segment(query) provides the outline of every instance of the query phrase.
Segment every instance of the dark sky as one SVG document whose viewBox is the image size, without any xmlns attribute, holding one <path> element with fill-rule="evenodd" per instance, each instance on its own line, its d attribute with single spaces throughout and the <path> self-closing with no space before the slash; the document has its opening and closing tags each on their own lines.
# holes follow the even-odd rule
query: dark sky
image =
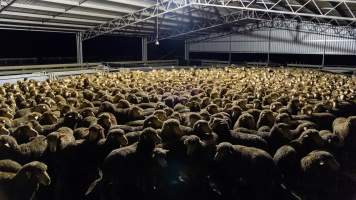
<svg viewBox="0 0 356 200">
<path fill-rule="evenodd" d="M 76 63 L 76 53 L 75 34 L 52 33 L 21 31 L 12 31 L 0 30 L 0 65 L 42 64 L 55 63 Z M 83 42 L 84 62 L 99 62 L 116 61 L 141 60 L 141 38 L 112 36 L 102 36 Z M 183 60 L 184 56 L 184 42 L 175 40 L 165 40 L 160 42 L 159 46 L 152 44 L 148 45 L 148 57 L 150 60 L 165 59 L 178 59 Z M 321 64 L 322 56 L 318 55 L 293 55 L 271 54 L 271 62 L 278 63 L 288 63 Z M 326 65 L 356 65 L 356 56 L 337 56 L 327 55 L 325 59 Z M 267 60 L 267 55 L 263 54 L 232 54 L 232 61 L 236 63 L 248 61 L 253 62 L 258 61 L 263 62 Z M 191 53 L 191 59 L 207 59 L 228 60 L 228 54 L 210 53 Z M 14 61 L 3 61 L 2 58 L 36 58 L 36 60 Z"/>
<path fill-rule="evenodd" d="M 0 58 L 37 58 L 37 63 L 47 63 L 76 62 L 76 39 L 75 34 L 51 33 L 23 31 L 14 31 L 0 30 Z M 84 42 L 83 47 L 84 61 L 87 62 L 113 61 L 130 60 L 141 60 L 141 38 L 112 36 L 102 36 Z M 148 59 L 182 59 L 184 55 L 184 42 L 172 40 L 168 40 L 166 41 L 161 41 L 160 46 L 150 45 L 148 47 Z M 64 57 L 67 59 L 60 59 L 57 57 Z"/>
</svg>

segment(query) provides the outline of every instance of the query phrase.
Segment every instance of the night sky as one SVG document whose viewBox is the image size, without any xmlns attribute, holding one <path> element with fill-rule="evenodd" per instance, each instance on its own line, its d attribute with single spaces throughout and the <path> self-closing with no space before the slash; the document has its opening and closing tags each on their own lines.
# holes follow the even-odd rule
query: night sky
<svg viewBox="0 0 356 200">
<path fill-rule="evenodd" d="M 2 58 L 37 58 L 36 62 L 40 64 L 53 63 L 71 63 L 76 62 L 76 34 L 53 33 L 22 31 L 14 31 L 0 30 L 0 64 Z M 102 36 L 83 42 L 83 46 L 84 62 L 101 62 L 114 61 L 141 60 L 141 38 L 113 36 Z M 184 55 L 184 42 L 175 40 L 164 40 L 166 41 L 161 41 L 159 47 L 151 43 L 148 47 L 148 59 L 183 59 Z M 35 61 L 21 61 L 25 64 L 36 64 Z M 23 64 L 21 63 L 9 62 L 6 64 Z"/>
<path fill-rule="evenodd" d="M 0 65 L 42 64 L 69 63 L 76 63 L 76 53 L 75 34 L 52 33 L 21 31 L 12 31 L 0 30 Z M 83 42 L 84 62 L 99 62 L 118 61 L 141 60 L 141 38 L 113 36 L 102 36 Z M 149 44 L 148 49 L 148 56 L 149 60 L 168 59 L 175 59 L 184 60 L 184 42 L 175 40 L 165 40 L 160 42 L 159 47 L 153 44 Z M 272 63 L 295 63 L 321 65 L 322 60 L 322 55 L 294 55 L 272 54 L 270 58 Z M 268 59 L 266 54 L 232 54 L 232 63 L 251 62 L 264 62 Z M 336 56 L 326 55 L 325 62 L 326 65 L 356 65 L 356 56 Z M 205 59 L 228 60 L 228 54 L 212 53 L 191 53 L 190 59 Z M 35 58 L 35 60 L 13 61 L 4 62 L 2 58 Z"/>
</svg>

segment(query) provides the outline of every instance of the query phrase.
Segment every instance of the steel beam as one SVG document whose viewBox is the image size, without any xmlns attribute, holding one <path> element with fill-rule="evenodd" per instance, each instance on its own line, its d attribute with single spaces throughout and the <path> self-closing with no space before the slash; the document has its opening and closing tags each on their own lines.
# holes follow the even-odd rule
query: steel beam
<svg viewBox="0 0 356 200">
<path fill-rule="evenodd" d="M 146 61 L 148 60 L 148 56 L 147 43 L 147 37 L 142 37 L 142 61 Z"/>
<path fill-rule="evenodd" d="M 190 50 L 189 43 L 186 39 L 185 41 L 185 51 L 184 58 L 186 62 L 189 62 L 190 58 L 189 54 Z"/>
<path fill-rule="evenodd" d="M 14 3 L 15 3 L 16 0 L 0 0 L 0 13 L 5 10 L 9 7 Z"/>
<path fill-rule="evenodd" d="M 326 23 L 321 23 L 306 21 L 301 21 L 302 18 L 297 20 L 288 18 L 284 15 L 276 15 L 278 16 L 266 15 L 265 13 L 261 13 L 253 11 L 240 11 L 235 13 L 228 16 L 224 16 L 218 19 L 209 21 L 189 27 L 183 27 L 179 29 L 168 32 L 161 31 L 160 36 L 160 40 L 177 38 L 184 37 L 186 38 L 186 35 L 219 27 L 227 24 L 231 24 L 236 22 L 251 21 L 255 21 L 255 23 L 240 24 L 239 26 L 233 26 L 231 33 L 238 32 L 242 32 L 250 30 L 255 30 L 260 28 L 267 27 L 281 29 L 294 30 L 302 32 L 325 35 L 334 36 L 346 38 L 356 39 L 356 29 L 350 26 L 338 26 Z M 221 31 L 222 35 L 226 35 L 226 31 Z M 149 41 L 152 42 L 153 41 L 153 37 L 151 36 Z M 200 41 L 199 37 L 197 41 Z"/>
<path fill-rule="evenodd" d="M 218 17 L 220 18 L 203 21 L 202 23 L 197 23 L 193 24 L 190 26 L 182 26 L 179 28 L 168 31 L 161 31 L 160 34 L 159 40 L 163 40 L 175 38 L 202 31 L 205 31 L 209 29 L 221 27 L 221 26 L 238 22 L 257 17 L 255 12 L 245 11 L 239 11 L 229 15 Z M 156 39 L 150 36 L 149 41 L 150 43 L 154 41 Z"/>
<path fill-rule="evenodd" d="M 265 20 L 267 15 L 271 21 L 272 16 L 283 16 L 284 19 L 300 21 L 305 20 L 314 21 L 311 23 L 322 24 L 326 21 L 329 24 L 340 21 L 347 21 L 351 23 L 355 23 L 356 19 L 355 15 L 351 14 L 347 16 L 341 16 L 337 15 L 333 12 L 324 12 L 315 0 L 307 0 L 306 3 L 302 4 L 297 7 L 291 5 L 288 0 L 279 0 L 275 2 L 259 1 L 258 4 L 252 2 L 256 1 L 247 2 L 242 0 L 159 0 L 159 3 L 152 6 L 124 16 L 110 21 L 110 22 L 92 28 L 84 33 L 83 38 L 85 40 L 105 34 L 124 29 L 126 27 L 134 25 L 162 15 L 178 11 L 184 8 L 201 9 L 209 7 L 220 8 L 224 8 L 232 10 L 238 10 L 243 12 L 258 13 L 258 16 L 252 19 Z M 219 17 L 211 19 L 207 19 L 201 23 L 194 23 L 189 26 L 185 25 L 172 31 L 171 31 L 161 33 L 159 34 L 165 36 L 160 39 L 165 39 L 175 37 L 177 37 L 172 35 L 185 35 L 190 33 L 204 30 L 215 27 L 217 24 L 216 22 L 221 20 Z M 340 0 L 345 7 L 350 8 L 349 4 L 356 5 L 355 2 L 344 0 Z M 349 27 L 343 27 L 338 30 L 340 32 L 345 32 L 345 28 L 349 30 Z M 310 12 L 310 10 L 314 10 L 316 12 Z M 219 26 L 224 23 L 219 22 Z M 328 2 L 333 0 L 324 0 Z M 261 16 L 265 16 L 262 18 L 258 18 Z M 336 7 L 331 9 L 336 9 Z"/>
<path fill-rule="evenodd" d="M 77 56 L 77 63 L 79 64 L 83 64 L 83 54 L 82 39 L 82 33 L 80 32 L 76 34 L 76 40 Z"/>
<path fill-rule="evenodd" d="M 131 26 L 138 23 L 157 17 L 161 16 L 165 14 L 174 12 L 188 6 L 189 5 L 188 0 L 159 0 L 159 2 L 153 6 L 137 11 L 116 19 L 110 21 L 104 24 L 95 27 L 83 33 L 83 40 L 91 39 L 92 38 L 115 31 L 120 30 L 128 26 Z"/>
<path fill-rule="evenodd" d="M 281 0 L 277 1 L 274 5 L 265 5 L 265 8 L 263 9 L 253 4 L 245 4 L 240 0 L 221 0 L 217 1 L 211 0 L 190 0 L 192 6 L 211 6 L 232 9 L 244 10 L 264 12 L 272 14 L 280 14 L 293 16 L 297 17 L 301 16 L 302 17 L 309 17 L 319 19 L 340 20 L 347 21 L 356 22 L 356 17 L 352 16 L 337 16 L 330 13 L 320 12 L 321 8 L 316 4 L 314 0 L 309 0 L 298 9 L 293 9 L 291 8 L 283 10 L 278 9 L 278 5 L 282 2 L 288 2 L 288 0 Z M 310 5 L 314 6 L 319 13 L 311 13 L 304 11 L 308 6 L 310 10 Z M 349 2 L 344 0 L 340 0 L 347 5 Z"/>
</svg>

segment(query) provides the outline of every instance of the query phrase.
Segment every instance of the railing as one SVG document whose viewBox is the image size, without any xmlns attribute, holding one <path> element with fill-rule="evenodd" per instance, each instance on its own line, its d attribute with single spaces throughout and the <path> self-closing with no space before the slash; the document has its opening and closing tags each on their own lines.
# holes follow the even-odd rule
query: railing
<svg viewBox="0 0 356 200">
<path fill-rule="evenodd" d="M 123 68 L 140 67 L 149 67 L 168 66 L 177 66 L 179 65 L 179 61 L 177 60 L 151 60 L 149 61 L 129 61 L 115 62 L 111 62 L 103 63 L 106 65 L 112 68 Z"/>
<path fill-rule="evenodd" d="M 201 65 L 204 66 L 213 66 L 215 67 L 220 66 L 224 66 L 229 65 L 229 61 L 215 60 L 201 60 Z"/>
<path fill-rule="evenodd" d="M 320 65 L 301 64 L 287 64 L 287 67 L 291 67 L 302 68 L 312 68 L 320 69 L 324 68 Z"/>
<path fill-rule="evenodd" d="M 97 67 L 101 63 L 88 63 L 86 64 L 60 64 L 40 65 L 36 65 L 16 66 L 4 66 L 0 67 L 0 76 L 12 75 L 23 74 L 29 74 L 39 72 L 45 72 L 47 73 L 61 71 L 71 71 L 88 69 Z"/>
<path fill-rule="evenodd" d="M 40 57 L 42 58 L 34 57 L 29 57 L 25 58 L 0 58 L 0 66 L 10 66 L 29 65 L 38 65 L 47 64 L 66 63 L 72 63 L 76 61 L 76 57 Z"/>
</svg>

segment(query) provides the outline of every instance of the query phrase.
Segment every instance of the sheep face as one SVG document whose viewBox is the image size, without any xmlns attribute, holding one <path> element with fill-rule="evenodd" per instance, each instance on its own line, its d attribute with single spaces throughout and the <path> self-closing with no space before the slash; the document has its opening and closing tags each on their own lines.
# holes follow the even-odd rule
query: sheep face
<svg viewBox="0 0 356 200">
<path fill-rule="evenodd" d="M 188 137 L 184 138 L 184 142 L 183 142 L 186 147 L 186 153 L 189 157 L 190 156 L 201 146 L 202 146 L 202 142 L 198 136 L 192 135 L 190 136 L 186 136 Z"/>
<path fill-rule="evenodd" d="M 154 129 L 150 128 L 146 128 L 146 130 L 145 128 L 139 137 L 139 141 L 140 143 L 143 142 L 147 144 L 150 144 L 155 145 L 161 143 L 161 138 Z"/>
<path fill-rule="evenodd" d="M 64 117 L 64 119 L 65 123 L 74 124 L 78 122 L 82 117 L 81 116 L 78 112 L 72 111 L 67 113 L 66 113 Z"/>
<path fill-rule="evenodd" d="M 289 124 L 291 120 L 291 118 L 289 114 L 287 113 L 281 113 L 277 115 L 275 123 L 284 123 Z"/>
<path fill-rule="evenodd" d="M 107 137 L 109 137 L 107 138 L 113 141 L 115 141 L 122 146 L 124 146 L 128 145 L 128 141 L 125 135 L 125 132 L 123 130 L 119 129 L 115 129 L 111 131 L 110 131 Z"/>
<path fill-rule="evenodd" d="M 0 138 L 0 148 L 11 149 L 16 149 L 17 145 L 16 139 L 11 136 L 7 135 L 1 135 Z"/>
<path fill-rule="evenodd" d="M 60 142 L 59 135 L 59 133 L 57 132 L 52 132 L 54 133 L 50 133 L 47 137 L 47 147 L 49 151 L 53 153 L 58 151 L 57 150 L 57 149 Z"/>
<path fill-rule="evenodd" d="M 46 186 L 50 185 L 51 181 L 51 179 L 46 171 L 47 169 L 47 165 L 44 165 L 46 164 L 35 161 L 22 166 L 24 167 L 20 170 L 20 172 L 25 173 L 28 179 L 30 180 L 34 180 L 38 183 Z"/>
<path fill-rule="evenodd" d="M 232 158 L 235 151 L 234 147 L 231 143 L 225 142 L 223 142 L 218 145 L 217 146 L 217 151 L 214 157 L 214 160 L 219 162 L 230 158 L 230 159 Z"/>
<path fill-rule="evenodd" d="M 130 107 L 130 103 L 126 100 L 123 99 L 119 100 L 119 101 L 117 105 L 117 108 L 124 108 L 122 109 L 126 108 L 129 108 Z"/>
<path fill-rule="evenodd" d="M 304 106 L 301 110 L 301 114 L 307 115 L 311 115 L 313 112 L 313 107 L 311 105 L 308 105 Z"/>
<path fill-rule="evenodd" d="M 95 117 L 95 115 L 93 111 L 91 110 L 93 109 L 87 108 L 85 109 L 83 109 L 81 113 L 79 114 L 81 114 L 83 118 L 85 118 L 90 116 Z"/>
<path fill-rule="evenodd" d="M 303 144 L 310 145 L 318 147 L 322 147 L 324 144 L 323 140 L 320 136 L 318 131 L 314 129 L 308 129 L 302 133 L 298 139 L 298 141 L 302 143 Z"/>
<path fill-rule="evenodd" d="M 209 113 L 210 114 L 215 114 L 219 112 L 219 109 L 217 105 L 215 104 L 212 104 L 208 105 L 206 109 Z"/>
<path fill-rule="evenodd" d="M 343 142 L 339 136 L 327 130 L 323 130 L 319 132 L 320 135 L 324 141 L 326 146 L 331 147 L 339 148 L 343 146 Z"/>
<path fill-rule="evenodd" d="M 88 140 L 91 142 L 96 142 L 100 140 L 101 139 L 105 138 L 104 131 L 104 127 L 103 129 L 100 125 L 96 124 L 97 125 L 94 125 L 90 127 L 89 126 L 89 131 Z"/>
<path fill-rule="evenodd" d="M 49 125 L 57 123 L 58 119 L 52 112 L 46 112 L 40 117 L 39 121 L 41 125 Z"/>
<path fill-rule="evenodd" d="M 162 121 L 166 121 L 168 117 L 167 116 L 165 111 L 163 110 L 157 110 L 152 114 L 155 116 L 160 120 Z"/>
<path fill-rule="evenodd" d="M 110 128 L 112 124 L 111 121 L 111 117 L 108 113 L 104 113 L 100 115 L 99 115 L 98 119 L 98 123 L 103 127 L 105 127 Z"/>
<path fill-rule="evenodd" d="M 171 119 L 164 122 L 162 127 L 161 134 L 163 138 L 165 141 L 167 140 L 180 138 L 182 135 L 183 134 L 180 128 L 180 124 L 178 120 L 172 119 Z"/>
<path fill-rule="evenodd" d="M 158 163 L 161 168 L 166 168 L 168 165 L 167 158 L 167 154 L 169 151 L 164 149 L 158 148 L 157 147 L 154 151 L 153 157 Z"/>
<path fill-rule="evenodd" d="M 308 172 L 313 171 L 313 172 L 320 171 L 325 171 L 326 170 L 330 172 L 335 172 L 339 170 L 340 166 L 340 165 L 334 157 L 333 155 L 328 152 L 324 151 L 313 151 L 310 153 L 301 160 L 301 165 L 302 169 L 304 172 Z"/>
<path fill-rule="evenodd" d="M 199 120 L 194 124 L 193 128 L 195 132 L 196 131 L 198 133 L 211 133 L 212 131 L 210 127 L 208 122 L 204 120 Z"/>
<path fill-rule="evenodd" d="M 129 110 L 129 116 L 130 116 L 134 119 L 138 119 L 142 117 L 143 115 L 143 109 L 135 106 L 133 107 Z"/>
<path fill-rule="evenodd" d="M 287 140 L 291 140 L 293 139 L 289 128 L 288 124 L 281 123 L 277 124 L 272 128 L 271 132 L 275 131 L 274 130 L 275 128 L 277 132 L 281 133 L 282 137 L 286 139 Z"/>
<path fill-rule="evenodd" d="M 157 118 L 159 117 L 157 117 L 153 115 L 154 116 L 151 116 L 146 119 L 145 120 L 143 126 L 145 128 L 151 127 L 157 129 L 157 128 L 161 128 L 163 126 L 163 122 L 162 121 Z"/>
</svg>

